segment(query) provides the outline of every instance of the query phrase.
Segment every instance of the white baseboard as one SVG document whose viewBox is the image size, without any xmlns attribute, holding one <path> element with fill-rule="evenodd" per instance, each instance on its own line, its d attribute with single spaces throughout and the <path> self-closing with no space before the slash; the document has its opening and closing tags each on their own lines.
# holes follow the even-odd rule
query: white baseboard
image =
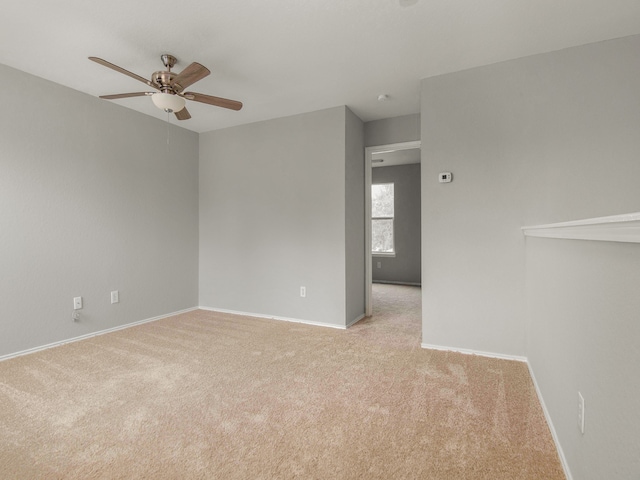
<svg viewBox="0 0 640 480">
<path fill-rule="evenodd" d="M 208 311 L 231 314 L 235 315 L 252 317 L 257 318 L 284 321 L 295 323 L 300 323 L 309 325 L 339 329 L 345 329 L 348 327 L 339 325 L 327 323 L 311 321 L 293 318 L 246 312 L 210 307 L 200 306 L 199 309 Z"/>
<path fill-rule="evenodd" d="M 567 480 L 573 480 L 568 464 L 552 421 L 533 371 L 531 364 L 527 361 L 529 372 L 536 390 L 537 395 L 550 430 Z"/>
<path fill-rule="evenodd" d="M 448 347 L 444 346 L 422 343 L 420 347 L 427 349 L 431 349 L 443 351 L 448 351 L 472 355 L 477 355 L 485 357 L 495 358 L 523 362 L 527 363 L 527 358 L 523 356 L 519 356 L 487 352 L 470 349 Z"/>
<path fill-rule="evenodd" d="M 79 341 L 101 335 L 147 323 L 159 320 L 198 309 L 198 307 L 194 307 L 182 310 L 166 314 L 159 316 L 137 321 L 87 334 L 36 347 L 1 356 L 0 357 L 0 361 L 6 360 L 20 356 L 25 355 L 52 348 Z"/>
</svg>

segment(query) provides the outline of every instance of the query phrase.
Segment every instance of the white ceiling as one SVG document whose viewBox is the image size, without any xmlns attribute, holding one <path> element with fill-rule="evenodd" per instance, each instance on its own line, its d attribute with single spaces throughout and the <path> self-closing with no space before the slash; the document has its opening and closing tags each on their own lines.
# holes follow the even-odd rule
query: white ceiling
<svg viewBox="0 0 640 480">
<path fill-rule="evenodd" d="M 95 2 L 86 0 L 3 0 L 1 7 L 3 22 L 0 31 L 0 62 L 94 96 L 146 90 L 142 83 L 87 60 L 88 56 L 98 56 L 146 78 L 163 67 L 159 55 L 168 52 L 178 57 L 177 72 L 193 61 L 206 65 L 213 73 L 188 89 L 244 102 L 243 110 L 236 112 L 188 101 L 192 119 L 180 122 L 181 126 L 199 132 L 347 104 L 364 121 L 419 112 L 419 81 L 423 78 L 543 52 L 640 33 L 640 0 L 213 0 L 116 0 Z M 122 105 L 159 118 L 167 118 L 146 96 L 116 101 Z M 389 94 L 389 101 L 377 102 L 378 94 Z"/>
<path fill-rule="evenodd" d="M 372 154 L 372 167 L 386 167 L 410 164 L 420 163 L 421 159 L 421 152 L 420 148 L 413 148 L 415 149 L 410 149 L 390 151 Z"/>
</svg>

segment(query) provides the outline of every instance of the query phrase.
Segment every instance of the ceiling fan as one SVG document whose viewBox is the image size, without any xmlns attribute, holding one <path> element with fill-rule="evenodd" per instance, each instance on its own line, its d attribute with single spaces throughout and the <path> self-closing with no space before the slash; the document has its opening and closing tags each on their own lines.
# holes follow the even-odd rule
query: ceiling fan
<svg viewBox="0 0 640 480">
<path fill-rule="evenodd" d="M 156 92 L 139 92 L 99 96 L 100 98 L 112 100 L 140 96 L 151 96 L 152 100 L 157 107 L 169 113 L 173 112 L 178 120 L 186 120 L 192 117 L 185 107 L 185 99 L 216 106 L 238 111 L 244 106 L 241 102 L 194 92 L 184 92 L 186 88 L 210 74 L 207 68 L 196 62 L 192 63 L 179 73 L 172 72 L 171 70 L 177 62 L 177 58 L 169 54 L 162 54 L 161 58 L 166 70 L 155 71 L 149 80 L 109 62 L 97 57 L 87 57 L 91 60 L 135 79 L 159 91 Z"/>
</svg>

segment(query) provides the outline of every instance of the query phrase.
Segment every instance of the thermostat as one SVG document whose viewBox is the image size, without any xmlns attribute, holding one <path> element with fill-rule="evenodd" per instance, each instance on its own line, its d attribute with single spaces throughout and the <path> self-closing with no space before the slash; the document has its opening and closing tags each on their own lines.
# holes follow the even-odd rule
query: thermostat
<svg viewBox="0 0 640 480">
<path fill-rule="evenodd" d="M 448 183 L 452 182 L 452 173 L 450 172 L 441 172 L 440 174 L 439 172 L 438 178 L 440 183 Z"/>
</svg>

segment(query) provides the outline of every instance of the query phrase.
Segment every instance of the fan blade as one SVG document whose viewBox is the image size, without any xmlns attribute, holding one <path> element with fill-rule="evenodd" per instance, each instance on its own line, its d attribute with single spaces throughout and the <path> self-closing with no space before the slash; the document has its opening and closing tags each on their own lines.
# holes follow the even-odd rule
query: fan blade
<svg viewBox="0 0 640 480">
<path fill-rule="evenodd" d="M 212 73 L 207 68 L 197 62 L 193 62 L 174 78 L 171 85 L 176 93 L 180 93 L 186 88 Z"/>
<path fill-rule="evenodd" d="M 116 65 L 106 61 L 97 57 L 87 57 L 91 60 L 102 65 L 124 74 L 141 82 L 146 84 L 151 87 L 159 90 L 158 86 L 150 81 L 134 73 L 128 71 Z"/>
<path fill-rule="evenodd" d="M 218 97 L 192 92 L 187 92 L 183 95 L 187 99 L 216 106 L 229 109 L 235 110 L 239 110 L 244 106 L 241 102 Z"/>
<path fill-rule="evenodd" d="M 134 93 L 126 93 L 122 94 L 104 95 L 99 97 L 99 98 L 112 100 L 117 99 L 133 97 L 150 95 L 153 93 L 151 92 L 138 92 Z"/>
<path fill-rule="evenodd" d="M 191 116 L 186 107 L 177 112 L 174 112 L 175 115 L 178 120 L 186 120 L 191 118 Z"/>
</svg>

